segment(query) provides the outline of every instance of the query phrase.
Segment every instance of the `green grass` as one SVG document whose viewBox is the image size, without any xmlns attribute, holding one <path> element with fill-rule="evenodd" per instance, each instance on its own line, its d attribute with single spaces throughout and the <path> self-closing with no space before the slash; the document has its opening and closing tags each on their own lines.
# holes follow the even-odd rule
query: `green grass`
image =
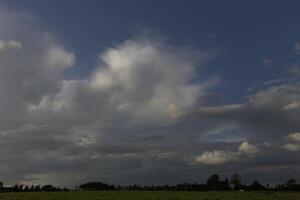
<svg viewBox="0 0 300 200">
<path fill-rule="evenodd" d="M 120 191 L 112 192 L 107 191 L 103 192 L 58 192 L 48 193 L 44 192 L 38 193 L 0 193 L 0 200 L 300 200 L 300 192 L 167 192 L 130 192 Z"/>
</svg>

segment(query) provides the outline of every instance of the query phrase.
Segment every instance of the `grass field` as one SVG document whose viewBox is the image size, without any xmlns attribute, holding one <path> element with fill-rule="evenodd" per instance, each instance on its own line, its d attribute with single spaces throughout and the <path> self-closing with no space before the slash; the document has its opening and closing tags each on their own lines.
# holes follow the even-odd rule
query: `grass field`
<svg viewBox="0 0 300 200">
<path fill-rule="evenodd" d="M 4 193 L 0 194 L 0 200 L 300 200 L 300 192 L 111 192 L 107 191 L 105 192 L 72 192 L 34 193 Z"/>
</svg>

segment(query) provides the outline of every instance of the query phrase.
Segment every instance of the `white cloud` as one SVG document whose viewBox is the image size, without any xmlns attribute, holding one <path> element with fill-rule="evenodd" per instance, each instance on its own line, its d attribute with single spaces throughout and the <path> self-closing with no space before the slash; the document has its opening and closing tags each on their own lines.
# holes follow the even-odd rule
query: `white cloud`
<svg viewBox="0 0 300 200">
<path fill-rule="evenodd" d="M 300 149 L 300 145 L 298 144 L 287 144 L 283 145 L 283 148 L 290 151 L 299 151 Z"/>
<path fill-rule="evenodd" d="M 243 141 L 238 148 L 238 151 L 226 151 L 222 150 L 206 151 L 204 152 L 200 155 L 195 158 L 195 161 L 199 163 L 201 163 L 213 165 L 221 164 L 232 161 L 236 161 L 240 160 L 242 156 L 253 155 L 258 153 L 259 152 L 259 148 L 257 146 L 253 145 L 246 141 Z"/>
<path fill-rule="evenodd" d="M 296 142 L 299 142 L 297 143 L 290 143 L 283 145 L 283 148 L 290 151 L 300 151 L 300 133 L 296 132 L 295 133 L 291 133 L 285 138 L 290 140 Z"/>
<path fill-rule="evenodd" d="M 56 69 L 54 70 L 65 70 L 65 69 L 70 67 L 74 64 L 76 59 L 74 55 L 68 52 L 64 49 L 63 48 L 58 46 L 54 46 L 54 47 L 48 49 L 45 55 L 44 62 L 47 63 L 47 66 L 45 66 L 51 70 Z M 57 71 L 59 72 L 61 71 Z"/>
<path fill-rule="evenodd" d="M 280 79 L 271 80 L 264 82 L 263 85 L 271 85 L 284 82 L 285 81 L 287 80 L 283 79 L 279 78 Z"/>
<path fill-rule="evenodd" d="M 231 161 L 239 160 L 237 159 L 239 158 L 237 153 L 229 151 L 215 150 L 211 152 L 208 151 L 204 152 L 200 155 L 195 158 L 195 161 L 201 163 L 212 165 L 221 164 Z"/>
<path fill-rule="evenodd" d="M 297 133 L 292 133 L 287 136 L 288 139 L 298 142 L 300 142 L 300 133 L 296 132 Z"/>
<path fill-rule="evenodd" d="M 91 85 L 96 86 L 95 88 L 99 90 L 104 89 L 110 89 L 112 94 L 112 101 L 117 104 L 123 104 L 124 100 L 131 103 L 127 108 L 132 112 L 140 116 L 162 115 L 169 114 L 174 115 L 181 109 L 185 109 L 191 107 L 197 100 L 202 89 L 199 86 L 188 84 L 189 80 L 192 80 L 194 75 L 194 68 L 196 60 L 191 59 L 187 59 L 188 52 L 183 52 L 174 48 L 170 48 L 151 40 L 145 41 L 140 41 L 128 40 L 122 44 L 101 54 L 101 59 L 106 64 L 92 75 Z M 114 88 L 119 88 L 118 92 L 113 91 Z"/>
<path fill-rule="evenodd" d="M 18 41 L 12 40 L 4 40 L 0 39 L 0 51 L 10 49 L 20 49 L 22 48 L 22 44 Z"/>
<path fill-rule="evenodd" d="M 292 110 L 299 109 L 300 107 L 300 101 L 294 101 L 296 102 L 292 102 L 284 106 L 284 109 L 287 110 Z"/>
<path fill-rule="evenodd" d="M 245 141 L 241 143 L 238 149 L 239 151 L 240 152 L 246 154 L 255 154 L 259 152 L 259 148 L 257 146 L 253 145 L 246 141 Z"/>
<path fill-rule="evenodd" d="M 127 116 L 127 121 L 136 120 L 148 123 L 162 124 L 178 117 L 184 112 L 194 107 L 202 93 L 216 84 L 215 80 L 209 79 L 199 84 L 190 84 L 195 77 L 195 68 L 199 62 L 206 59 L 206 55 L 191 49 L 179 48 L 172 47 L 162 42 L 146 39 L 129 40 L 113 48 L 109 49 L 100 55 L 99 67 L 92 72 L 90 79 L 85 80 L 69 81 L 64 81 L 61 92 L 52 96 L 45 96 L 39 104 L 31 106 L 37 113 L 42 112 L 54 111 L 60 115 L 70 114 L 72 118 L 77 117 L 75 113 L 79 113 L 83 116 L 97 120 L 101 119 L 110 120 L 118 118 L 121 116 Z M 72 56 L 65 56 L 64 60 L 67 64 L 72 63 Z M 61 57 L 57 56 L 57 62 L 62 65 Z M 88 102 L 88 106 L 82 107 L 82 102 Z M 99 114 L 105 111 L 106 115 Z M 59 105 L 59 109 L 54 108 Z"/>
</svg>

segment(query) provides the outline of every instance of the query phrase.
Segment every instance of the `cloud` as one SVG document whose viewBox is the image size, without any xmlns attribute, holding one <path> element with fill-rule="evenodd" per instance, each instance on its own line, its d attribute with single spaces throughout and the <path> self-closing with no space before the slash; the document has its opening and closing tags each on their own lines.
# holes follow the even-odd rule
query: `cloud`
<svg viewBox="0 0 300 200">
<path fill-rule="evenodd" d="M 255 154 L 259 152 L 258 146 L 257 148 L 256 146 L 249 143 L 250 142 L 244 141 L 246 142 L 241 143 L 238 149 L 239 151 L 240 152 L 244 154 Z"/>
<path fill-rule="evenodd" d="M 297 122 L 297 118 L 300 114 L 299 106 L 300 98 L 299 82 L 296 81 L 292 83 L 286 83 L 268 87 L 264 89 L 259 90 L 255 93 L 246 97 L 245 103 L 223 105 L 217 106 L 201 107 L 196 111 L 193 112 L 189 117 L 194 117 L 200 119 L 211 119 L 229 121 L 237 123 L 246 130 L 248 130 L 251 135 L 256 137 L 257 140 L 276 139 L 280 139 L 284 135 L 286 135 L 292 131 L 300 129 L 299 123 Z"/>
<path fill-rule="evenodd" d="M 176 48 L 159 41 L 155 41 L 147 38 L 144 39 L 138 39 L 128 40 L 113 48 L 111 48 L 99 55 L 99 66 L 94 70 L 89 79 L 85 80 L 79 80 L 63 81 L 62 89 L 58 94 L 44 96 L 42 100 L 37 104 L 32 104 L 30 108 L 37 115 L 47 115 L 52 112 L 58 120 L 62 116 L 69 115 L 68 118 L 76 120 L 76 113 L 81 113 L 80 119 L 91 121 L 95 120 L 118 121 L 125 117 L 130 123 L 143 122 L 151 124 L 157 124 L 168 123 L 179 117 L 180 114 L 194 107 L 199 100 L 201 94 L 216 84 L 216 81 L 210 80 L 203 80 L 202 83 L 196 84 L 191 83 L 195 78 L 195 66 L 199 63 L 206 59 L 206 54 L 192 49 Z M 71 59 L 64 59 L 65 63 Z M 64 64 L 60 60 L 59 64 Z M 84 102 L 85 106 L 81 106 Z"/>
<path fill-rule="evenodd" d="M 281 83 L 287 80 L 281 79 L 276 79 L 274 80 L 270 80 L 263 83 L 263 85 L 271 85 Z"/>
<path fill-rule="evenodd" d="M 253 155 L 259 152 L 260 151 L 258 147 L 249 143 L 250 142 L 245 141 L 243 142 L 242 142 L 238 148 L 238 151 L 226 151 L 222 150 L 206 151 L 204 152 L 200 155 L 195 158 L 195 162 L 202 163 L 210 165 L 217 165 L 222 164 L 227 162 L 236 161 L 240 160 L 242 156 L 249 155 Z"/>
<path fill-rule="evenodd" d="M 0 51 L 1 51 L 9 49 L 20 49 L 22 48 L 22 44 L 20 42 L 13 40 L 1 40 L 0 38 Z"/>
<path fill-rule="evenodd" d="M 263 58 L 261 61 L 264 66 L 267 66 L 273 64 L 275 61 L 273 59 L 269 58 Z"/>
<path fill-rule="evenodd" d="M 299 63 L 295 62 L 291 64 L 288 70 L 288 72 L 296 77 L 296 78 L 299 77 L 300 73 L 300 68 Z"/>
<path fill-rule="evenodd" d="M 61 90 L 63 79 L 63 71 L 73 65 L 75 61 L 75 56 L 70 52 L 65 49 L 55 41 L 51 35 L 46 32 L 41 32 L 38 27 L 32 22 L 32 18 L 26 14 L 17 12 L 13 12 L 2 7 L 0 9 L 0 50 L 0 112 L 3 113 L 0 118 L 1 119 L 0 126 L 2 130 L 13 129 L 30 123 L 30 113 L 27 113 L 27 106 L 31 104 L 35 104 L 41 101 L 45 95 L 55 94 Z"/>
<path fill-rule="evenodd" d="M 296 132 L 297 133 L 291 133 L 286 136 L 286 140 L 287 139 L 294 142 L 295 143 L 288 143 L 282 146 L 285 149 L 289 151 L 300 151 L 300 133 Z"/>
<path fill-rule="evenodd" d="M 215 150 L 211 152 L 208 151 L 204 152 L 200 155 L 195 158 L 195 161 L 201 163 L 212 165 L 218 164 L 222 164 L 227 162 L 232 161 L 238 160 L 238 156 L 236 153 L 229 151 Z"/>
<path fill-rule="evenodd" d="M 77 57 L 61 44 L 49 33 L 40 29 L 39 25 L 33 17 L 25 13 L 13 12 L 1 7 L 0 18 L 0 86 L 0 144 L 1 164 L 0 176 L 8 183 L 24 182 L 29 183 L 36 183 L 46 181 L 59 185 L 72 184 L 61 174 L 82 174 L 75 177 L 78 182 L 84 181 L 86 177 L 95 177 L 110 181 L 118 181 L 121 173 L 126 167 L 126 175 L 145 170 L 156 169 L 162 166 L 167 168 L 169 162 L 179 162 L 184 155 L 172 153 L 178 148 L 173 145 L 177 138 L 172 136 L 180 132 L 168 130 L 174 125 L 180 123 L 180 117 L 194 108 L 204 100 L 208 91 L 218 83 L 218 79 L 201 75 L 202 64 L 208 61 L 211 57 L 209 52 L 182 46 L 175 46 L 161 40 L 147 36 L 133 37 L 107 49 L 98 55 L 98 62 L 89 76 L 83 79 L 65 80 L 63 71 L 74 66 Z M 146 139 L 157 135 L 158 141 Z M 181 146 L 185 146 L 186 141 L 182 140 Z M 188 155 L 190 150 L 185 150 Z"/>
<path fill-rule="evenodd" d="M 294 141 L 299 142 L 300 142 L 300 133 L 292 133 L 288 135 L 287 138 Z"/>
<path fill-rule="evenodd" d="M 289 151 L 299 151 L 300 149 L 300 145 L 298 144 L 287 144 L 283 145 L 283 148 Z"/>
<path fill-rule="evenodd" d="M 300 74 L 300 67 L 299 66 L 295 66 L 289 70 L 289 72 L 295 75 L 299 76 Z"/>
<path fill-rule="evenodd" d="M 265 85 L 264 87 L 245 97 L 244 101 L 240 103 L 211 106 L 202 106 L 188 116 L 187 119 L 194 119 L 199 121 L 199 123 L 206 120 L 211 120 L 220 124 L 225 124 L 232 123 L 237 124 L 237 130 L 231 130 L 239 133 L 238 136 L 247 140 L 251 139 L 257 143 L 265 143 L 267 140 L 269 148 L 260 149 L 257 146 L 253 147 L 245 142 L 241 144 L 238 151 L 224 150 L 229 156 L 236 152 L 237 158 L 233 160 L 229 158 L 227 162 L 223 161 L 228 165 L 232 162 L 236 163 L 246 157 L 251 160 L 254 155 L 256 166 L 267 162 L 262 155 L 269 157 L 278 157 L 281 159 L 288 157 L 287 161 L 280 161 L 281 164 L 285 162 L 289 166 L 293 163 L 298 166 L 299 161 L 293 153 L 299 151 L 300 147 L 297 132 L 300 128 L 299 124 L 297 120 L 300 115 L 299 103 L 300 99 L 299 81 L 294 79 L 290 81 L 278 82 L 276 85 L 270 84 Z M 291 141 L 286 144 L 282 144 L 282 138 L 286 138 Z M 225 132 L 219 134 L 226 138 L 229 133 L 225 131 Z M 282 149 L 289 150 L 286 152 L 282 151 Z M 238 163 L 242 166 L 242 161 Z M 213 156 L 213 153 L 207 155 Z M 250 168 L 247 164 L 246 168 Z"/>
<path fill-rule="evenodd" d="M 221 173 L 247 169 L 256 166 L 277 164 L 283 159 L 285 163 L 300 163 L 285 154 L 291 153 L 278 148 L 275 153 L 258 145 L 267 141 L 271 144 L 275 141 L 281 143 L 282 137 L 299 130 L 299 84 L 297 80 L 293 82 L 277 82 L 278 85 L 266 84 L 266 88 L 248 96 L 242 102 L 229 104 L 214 104 L 216 97 L 211 95 L 212 90 L 221 83 L 219 78 L 201 73 L 203 65 L 213 57 L 210 52 L 189 47 L 173 45 L 164 40 L 142 34 L 137 37 L 133 37 L 105 49 L 97 57 L 99 61 L 87 77 L 81 79 L 65 80 L 64 71 L 75 65 L 76 57 L 74 53 L 56 40 L 52 34 L 40 28 L 37 20 L 30 15 L 1 8 L 0 17 L 0 114 L 0 175 L 5 182 L 12 184 L 19 182 L 41 184 L 48 183 L 62 185 L 72 185 L 95 179 L 116 184 L 179 183 L 178 170 L 183 171 L 185 177 L 195 178 L 201 168 L 206 175 L 211 169 L 201 165 L 190 165 L 190 161 L 218 166 L 222 166 Z M 277 159 L 267 160 L 268 155 Z M 195 152 L 203 152 L 195 158 Z M 257 146 L 246 141 L 253 141 Z"/>
<path fill-rule="evenodd" d="M 296 54 L 299 54 L 300 52 L 300 43 L 298 42 L 297 41 L 294 45 L 294 50 Z"/>
</svg>

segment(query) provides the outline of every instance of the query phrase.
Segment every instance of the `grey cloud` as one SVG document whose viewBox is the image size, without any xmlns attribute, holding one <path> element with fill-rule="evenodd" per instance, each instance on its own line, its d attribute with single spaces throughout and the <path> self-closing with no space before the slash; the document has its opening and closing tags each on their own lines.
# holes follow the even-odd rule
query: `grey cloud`
<svg viewBox="0 0 300 200">
<path fill-rule="evenodd" d="M 299 83 L 296 82 L 292 84 L 284 84 L 276 86 L 272 86 L 268 88 L 260 90 L 254 94 L 247 97 L 246 102 L 239 104 L 233 104 L 218 106 L 200 108 L 191 115 L 200 119 L 207 119 L 205 118 L 234 121 L 239 124 L 249 130 L 255 135 L 257 139 L 265 139 L 272 135 L 272 139 L 282 138 L 291 132 L 294 132 L 300 129 L 298 119 L 300 112 L 298 104 L 299 104 L 300 98 Z"/>
<path fill-rule="evenodd" d="M 202 64 L 210 58 L 210 53 L 190 48 L 173 46 L 163 41 L 154 39 L 150 37 L 134 37 L 99 54 L 99 62 L 95 69 L 88 78 L 77 80 L 64 80 L 63 71 L 73 66 L 76 59 L 75 55 L 67 50 L 55 40 L 51 34 L 41 30 L 35 18 L 25 13 L 13 12 L 4 8 L 0 8 L 0 114 L 0 130 L 1 156 L 0 175 L 4 181 L 11 184 L 16 182 L 31 183 L 50 183 L 64 185 L 71 185 L 97 177 L 110 181 L 117 181 L 117 176 L 121 176 L 121 171 L 127 170 L 123 177 L 142 172 L 168 169 L 174 163 L 180 163 L 184 166 L 184 153 L 177 154 L 178 145 L 174 145 L 174 141 L 170 127 L 178 123 L 179 117 L 182 113 L 193 109 L 205 95 L 207 90 L 215 86 L 219 80 L 212 78 L 203 78 L 196 74 Z M 68 181 L 68 176 L 74 177 L 74 182 Z M 185 149 L 187 140 L 180 144 Z M 184 152 L 191 154 L 189 147 Z M 194 82 L 200 78 L 200 82 Z"/>
<path fill-rule="evenodd" d="M 266 58 L 266 57 L 261 60 L 261 61 L 264 66 L 266 66 L 270 65 L 274 63 L 274 59 L 270 58 Z"/>
<path fill-rule="evenodd" d="M 298 144 L 292 144 L 288 143 L 288 144 L 283 145 L 283 148 L 290 151 L 299 151 L 300 149 L 300 145 Z"/>
<path fill-rule="evenodd" d="M 13 40 L 0 40 L 0 51 L 8 49 L 20 49 L 22 48 L 22 44 L 20 42 Z"/>
<path fill-rule="evenodd" d="M 0 18 L 0 103 L 0 151 L 1 156 L 0 175 L 4 181 L 12 184 L 17 182 L 41 184 L 48 183 L 63 185 L 72 185 L 95 179 L 117 184 L 150 184 L 175 183 L 192 180 L 197 181 L 205 180 L 207 173 L 229 174 L 244 169 L 249 169 L 248 174 L 255 173 L 260 174 L 259 170 L 272 164 L 298 166 L 299 162 L 291 152 L 282 149 L 284 135 L 299 131 L 299 85 L 297 81 L 270 87 L 260 91 L 246 98 L 243 103 L 206 107 L 209 93 L 219 82 L 218 78 L 201 76 L 202 64 L 212 58 L 210 52 L 184 47 L 171 45 L 164 41 L 146 36 L 133 37 L 100 53 L 98 64 L 87 79 L 65 80 L 62 73 L 73 65 L 76 59 L 74 54 L 67 50 L 48 33 L 41 30 L 34 17 L 25 13 L 13 12 L 1 7 Z M 201 152 L 212 152 L 218 149 L 223 149 L 213 154 L 235 158 L 240 162 L 228 162 L 208 168 L 204 166 L 190 164 Z M 260 150 L 262 144 L 269 136 L 275 141 L 276 151 L 271 151 L 266 148 L 259 152 L 256 146 L 246 143 L 237 150 L 243 140 L 255 141 Z M 286 157 L 281 164 L 272 158 Z M 244 138 L 236 137 L 245 133 L 252 135 Z M 193 113 L 186 118 L 187 113 Z"/>
</svg>

